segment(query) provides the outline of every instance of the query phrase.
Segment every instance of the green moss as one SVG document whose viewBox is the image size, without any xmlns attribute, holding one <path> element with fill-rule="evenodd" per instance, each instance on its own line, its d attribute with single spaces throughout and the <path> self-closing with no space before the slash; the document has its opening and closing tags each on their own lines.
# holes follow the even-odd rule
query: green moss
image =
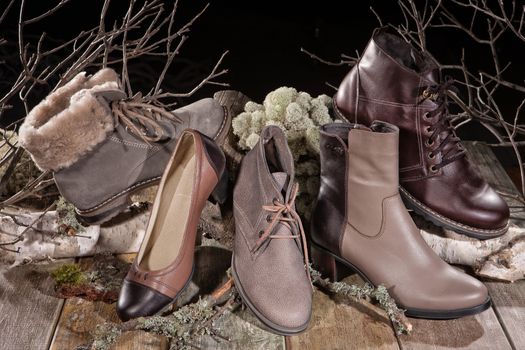
<svg viewBox="0 0 525 350">
<path fill-rule="evenodd" d="M 78 264 L 65 264 L 54 270 L 51 274 L 55 281 L 57 285 L 68 284 L 77 285 L 85 283 L 87 279 L 84 273 Z"/>
</svg>

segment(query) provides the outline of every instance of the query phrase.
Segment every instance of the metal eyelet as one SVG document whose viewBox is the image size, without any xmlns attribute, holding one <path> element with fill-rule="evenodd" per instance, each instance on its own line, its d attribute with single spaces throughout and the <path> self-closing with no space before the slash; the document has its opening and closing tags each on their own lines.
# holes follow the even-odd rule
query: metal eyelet
<svg viewBox="0 0 525 350">
<path fill-rule="evenodd" d="M 435 165 L 431 165 L 429 168 L 429 171 L 434 174 L 438 172 L 439 170 Z"/>
<path fill-rule="evenodd" d="M 269 213 L 266 217 L 266 221 L 269 222 L 273 221 L 272 220 L 272 218 L 270 214 Z"/>
<path fill-rule="evenodd" d="M 274 197 L 272 200 L 272 202 L 275 206 L 277 201 L 278 203 L 278 199 Z"/>
<path fill-rule="evenodd" d="M 432 133 L 431 126 L 426 126 L 424 129 L 424 133 L 427 135 L 431 135 Z"/>
<path fill-rule="evenodd" d="M 430 139 L 427 139 L 425 142 L 425 146 L 430 147 L 432 147 L 434 145 L 434 141 L 433 140 L 430 142 L 429 143 Z"/>
<path fill-rule="evenodd" d="M 258 234 L 259 238 L 264 234 L 264 231 L 262 230 L 261 231 L 260 230 Z"/>
<path fill-rule="evenodd" d="M 423 115 L 423 119 L 427 120 L 431 119 L 430 114 L 429 112 L 425 112 Z"/>
<path fill-rule="evenodd" d="M 433 152 L 429 152 L 427 153 L 427 157 L 429 160 L 433 160 L 435 158 L 435 154 Z"/>
</svg>

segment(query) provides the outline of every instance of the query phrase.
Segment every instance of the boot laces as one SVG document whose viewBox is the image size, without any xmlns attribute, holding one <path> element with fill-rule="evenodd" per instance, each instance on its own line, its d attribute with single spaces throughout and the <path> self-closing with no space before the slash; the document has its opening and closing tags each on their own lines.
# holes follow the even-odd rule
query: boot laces
<svg viewBox="0 0 525 350">
<path fill-rule="evenodd" d="M 296 183 L 293 188 L 290 196 L 288 202 L 282 202 L 277 199 L 273 200 L 272 205 L 262 205 L 263 210 L 270 212 L 271 220 L 266 230 L 262 231 L 259 238 L 256 242 L 252 252 L 256 252 L 268 239 L 296 239 L 300 238 L 303 252 L 306 272 L 310 282 L 312 282 L 308 266 L 309 266 L 309 261 L 306 237 L 299 214 L 295 210 L 294 204 L 298 191 L 299 185 Z M 282 224 L 290 229 L 291 232 L 296 231 L 300 234 L 284 235 L 275 235 L 271 233 L 278 223 Z M 292 226 L 296 227 L 295 231 Z"/>
<path fill-rule="evenodd" d="M 454 81 L 452 78 L 447 76 L 444 83 L 427 86 L 423 91 L 421 103 L 428 99 L 433 101 L 437 104 L 437 108 L 425 114 L 424 118 L 428 120 L 433 120 L 432 125 L 428 129 L 429 137 L 426 145 L 433 148 L 429 154 L 433 157 L 436 154 L 443 151 L 448 144 L 454 145 L 443 154 L 439 163 L 432 166 L 436 171 L 450 163 L 465 156 L 465 152 L 460 144 L 460 140 L 456 135 L 453 127 L 450 122 L 450 115 L 448 110 L 449 98 L 450 93 L 457 93 L 457 88 L 453 85 Z M 446 135 L 435 148 L 433 147 L 438 142 L 438 138 L 444 135 Z"/>
<path fill-rule="evenodd" d="M 130 99 L 111 101 L 111 106 L 112 112 L 115 118 L 115 125 L 118 126 L 121 122 L 130 133 L 140 138 L 146 143 L 157 142 L 164 136 L 165 132 L 159 122 L 160 120 L 165 119 L 175 123 L 182 123 L 181 119 L 173 113 L 168 111 L 160 105 L 155 105 L 153 101 L 145 101 L 139 93 Z"/>
</svg>

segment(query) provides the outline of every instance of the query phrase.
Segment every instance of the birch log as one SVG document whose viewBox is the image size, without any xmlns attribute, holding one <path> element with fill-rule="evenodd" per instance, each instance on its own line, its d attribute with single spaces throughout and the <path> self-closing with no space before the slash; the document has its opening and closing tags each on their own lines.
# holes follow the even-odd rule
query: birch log
<svg viewBox="0 0 525 350">
<path fill-rule="evenodd" d="M 86 227 L 85 230 L 74 235 L 57 234 L 58 230 L 58 216 L 55 210 L 45 214 L 40 221 L 33 228 L 29 228 L 23 235 L 20 241 L 12 245 L 5 247 L 18 252 L 0 250 L 0 262 L 17 265 L 22 263 L 47 259 L 70 258 L 75 257 L 90 256 L 100 253 L 108 252 L 115 253 L 124 253 L 137 252 L 144 235 L 144 231 L 149 214 L 147 211 L 143 212 L 111 225 L 102 227 L 98 225 Z M 0 241 L 5 242 L 15 239 L 34 221 L 42 215 L 38 212 L 16 214 L 16 221 L 10 216 L 0 215 Z"/>
<path fill-rule="evenodd" d="M 517 280 L 525 278 L 525 229 L 516 225 L 511 225 L 507 233 L 500 237 L 493 239 L 482 241 L 464 236 L 448 230 L 444 230 L 441 232 L 435 229 L 429 229 L 427 224 L 416 218 L 419 225 L 421 234 L 429 246 L 444 260 L 451 264 L 463 265 L 472 267 L 475 273 L 480 276 L 503 281 L 513 282 Z"/>
</svg>

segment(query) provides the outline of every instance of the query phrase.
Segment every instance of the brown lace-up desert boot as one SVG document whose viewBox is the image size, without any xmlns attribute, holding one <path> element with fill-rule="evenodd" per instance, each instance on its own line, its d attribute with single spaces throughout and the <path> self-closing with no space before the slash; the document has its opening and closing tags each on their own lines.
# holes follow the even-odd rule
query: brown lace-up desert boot
<svg viewBox="0 0 525 350">
<path fill-rule="evenodd" d="M 29 152 L 40 169 L 53 171 L 56 183 L 62 195 L 75 206 L 78 214 L 87 224 L 103 223 L 128 207 L 130 193 L 158 183 L 180 135 L 185 128 L 195 129 L 221 144 L 227 135 L 231 120 L 226 110 L 215 99 L 207 98 L 170 112 L 146 102 L 138 96 L 129 100 L 121 89 L 117 74 L 112 69 L 103 69 L 91 77 L 81 73 L 49 96 L 30 112 L 20 130 L 20 143 Z"/>
<path fill-rule="evenodd" d="M 447 104 L 452 86 L 452 80 L 439 81 L 435 63 L 426 55 L 419 52 L 401 38 L 381 30 L 377 30 L 357 63 L 343 80 L 334 99 L 336 112 L 348 121 L 370 125 L 375 119 L 390 122 L 400 128 L 400 190 L 406 205 L 435 224 L 478 239 L 490 239 L 504 234 L 508 228 L 509 209 L 504 201 L 481 177 L 469 162 L 448 118 Z"/>
<path fill-rule="evenodd" d="M 244 301 L 253 312 L 265 325 L 278 334 L 291 335 L 305 330 L 310 320 L 312 297 L 312 289 L 305 263 L 308 259 L 305 237 L 300 218 L 296 212 L 294 202 L 298 187 L 294 182 L 294 173 L 293 160 L 284 134 L 281 129 L 275 126 L 268 126 L 262 131 L 260 140 L 255 146 L 243 159 L 234 191 L 234 214 L 236 230 L 232 263 L 232 272 L 236 287 Z"/>
<path fill-rule="evenodd" d="M 440 319 L 455 318 L 480 312 L 490 307 L 490 300 L 486 287 L 476 279 L 446 264 L 424 241 L 403 203 L 398 190 L 398 128 L 390 124 L 374 121 L 370 128 L 354 124 L 342 123 L 327 124 L 321 128 L 320 154 L 321 158 L 321 183 L 319 195 L 311 220 L 311 231 L 313 262 L 320 271 L 333 279 L 342 278 L 343 269 L 348 267 L 360 273 L 363 278 L 375 285 L 383 284 L 401 308 L 406 309 L 407 316 Z"/>
</svg>

